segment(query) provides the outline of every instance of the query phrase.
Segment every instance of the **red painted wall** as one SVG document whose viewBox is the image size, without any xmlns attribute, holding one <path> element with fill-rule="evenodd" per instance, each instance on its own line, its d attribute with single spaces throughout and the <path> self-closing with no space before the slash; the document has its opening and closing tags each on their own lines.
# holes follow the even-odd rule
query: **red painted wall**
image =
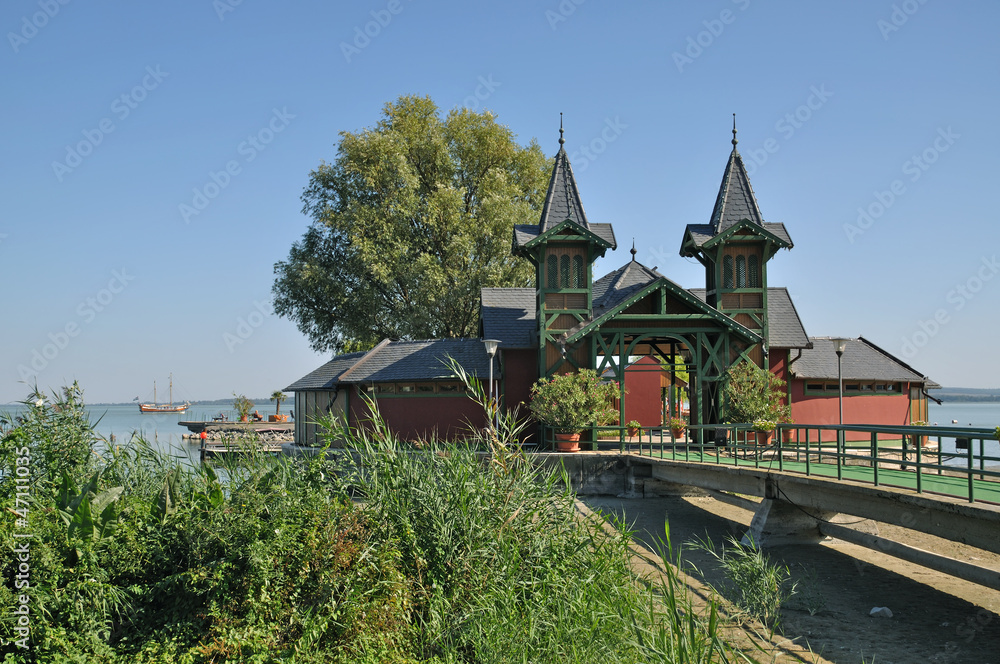
<svg viewBox="0 0 1000 664">
<path fill-rule="evenodd" d="M 404 440 L 429 439 L 435 432 L 439 438 L 453 439 L 468 431 L 470 425 L 479 428 L 485 427 L 486 421 L 482 408 L 466 395 L 456 396 L 433 396 L 381 397 L 377 399 L 378 408 L 387 425 Z M 356 426 L 369 417 L 369 411 L 356 386 L 352 386 L 350 398 L 350 423 Z"/>
<path fill-rule="evenodd" d="M 844 424 L 885 425 L 909 425 L 909 385 L 905 383 L 903 393 L 890 395 L 868 395 L 844 396 Z M 805 395 L 805 379 L 792 379 L 792 418 L 796 424 L 839 424 L 839 401 L 837 395 L 827 396 Z M 856 433 L 847 437 L 851 440 L 865 440 L 866 434 Z"/>
<path fill-rule="evenodd" d="M 622 425 L 632 420 L 637 420 L 643 427 L 659 427 L 662 423 L 662 414 L 660 378 L 661 374 L 660 367 L 658 360 L 650 356 L 645 356 L 625 368 L 625 386 L 627 393 L 625 397 L 624 412 L 625 420 Z"/>
<path fill-rule="evenodd" d="M 538 378 L 538 351 L 534 349 L 502 349 L 503 373 L 504 406 L 509 409 L 517 407 L 519 416 L 524 417 L 529 416 L 530 388 Z"/>
</svg>

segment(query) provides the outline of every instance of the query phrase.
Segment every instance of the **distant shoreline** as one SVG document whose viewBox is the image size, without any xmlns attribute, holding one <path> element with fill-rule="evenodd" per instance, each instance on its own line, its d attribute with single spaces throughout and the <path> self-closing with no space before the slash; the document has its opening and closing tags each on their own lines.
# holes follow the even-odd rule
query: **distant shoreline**
<svg viewBox="0 0 1000 664">
<path fill-rule="evenodd" d="M 227 406 L 232 407 L 233 403 L 233 398 L 227 399 L 219 399 L 203 401 L 194 401 L 190 402 L 191 407 L 204 406 Z M 137 406 L 138 402 L 134 401 L 123 402 L 85 402 L 85 407 L 90 408 L 112 406 Z M 258 399 L 250 398 L 258 406 L 273 403 L 269 397 L 263 397 Z M 11 402 L 13 403 L 0 404 L 0 407 L 10 407 L 24 405 L 18 402 Z"/>
</svg>

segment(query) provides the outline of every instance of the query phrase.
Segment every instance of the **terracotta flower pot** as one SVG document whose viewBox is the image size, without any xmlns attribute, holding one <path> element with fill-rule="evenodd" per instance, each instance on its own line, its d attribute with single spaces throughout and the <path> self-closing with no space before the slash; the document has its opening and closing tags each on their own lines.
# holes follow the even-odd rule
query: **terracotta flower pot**
<svg viewBox="0 0 1000 664">
<path fill-rule="evenodd" d="M 627 433 L 629 437 L 631 437 L 636 436 L 639 432 L 639 428 L 633 427 L 628 427 L 627 429 Z"/>
<path fill-rule="evenodd" d="M 683 438 L 685 430 L 683 427 L 679 427 L 675 428 L 671 428 L 671 432 L 673 437 L 677 439 Z"/>
<path fill-rule="evenodd" d="M 760 445 L 765 446 L 771 444 L 772 437 L 773 435 L 773 431 L 756 431 L 755 434 L 756 442 Z"/>
<path fill-rule="evenodd" d="M 579 451 L 579 442 L 581 435 L 578 431 L 577 433 L 554 433 L 555 445 L 557 451 L 566 452 L 574 452 Z"/>
</svg>

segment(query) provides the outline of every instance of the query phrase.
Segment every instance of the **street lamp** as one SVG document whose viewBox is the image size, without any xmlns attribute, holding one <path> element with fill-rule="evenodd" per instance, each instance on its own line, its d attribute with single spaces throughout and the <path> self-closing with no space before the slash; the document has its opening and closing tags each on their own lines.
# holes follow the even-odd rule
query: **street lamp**
<svg viewBox="0 0 1000 664">
<path fill-rule="evenodd" d="M 493 375 L 493 360 L 500 342 L 499 340 L 493 339 L 483 339 L 485 349 L 489 357 L 489 397 L 491 405 L 492 406 L 494 396 Z"/>
<path fill-rule="evenodd" d="M 840 425 L 844 424 L 843 413 L 843 386 L 842 363 L 842 357 L 847 345 L 849 339 L 843 338 L 832 338 L 838 359 L 838 373 L 839 395 L 839 411 Z"/>
</svg>

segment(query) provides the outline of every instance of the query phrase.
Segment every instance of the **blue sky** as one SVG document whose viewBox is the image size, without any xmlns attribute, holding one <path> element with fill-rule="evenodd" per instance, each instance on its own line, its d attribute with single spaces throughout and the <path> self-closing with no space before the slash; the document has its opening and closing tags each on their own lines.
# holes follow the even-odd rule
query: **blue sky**
<svg viewBox="0 0 1000 664">
<path fill-rule="evenodd" d="M 34 381 L 46 390 L 79 379 L 89 401 L 126 401 L 174 375 L 176 395 L 190 399 L 223 398 L 236 391 L 259 397 L 287 385 L 324 361 L 290 322 L 270 314 L 273 268 L 308 226 L 299 199 L 311 169 L 334 158 L 339 131 L 357 131 L 378 121 L 383 104 L 403 94 L 429 95 L 445 110 L 460 106 L 491 110 L 526 143 L 535 137 L 548 155 L 557 152 L 559 112 L 565 113 L 566 141 L 590 221 L 613 223 L 621 246 L 595 268 L 600 275 L 625 263 L 634 237 L 639 260 L 688 288 L 703 285 L 703 269 L 677 254 L 685 224 L 707 222 L 730 148 L 732 113 L 738 114 L 739 142 L 764 218 L 785 223 L 796 246 L 770 262 L 769 285 L 788 286 L 809 335 L 864 335 L 946 386 L 997 387 L 1000 362 L 992 340 L 1000 306 L 997 215 L 992 196 L 998 137 L 1000 43 L 995 36 L 1000 10 L 996 2 L 888 1 L 817 3 L 745 1 L 608 3 L 591 0 L 492 3 L 383 0 L 350 3 L 221 1 L 149 3 L 11 0 L 0 9 L 3 142 L 0 269 L 6 289 L 0 345 L 0 403 L 22 399 Z"/>
</svg>

